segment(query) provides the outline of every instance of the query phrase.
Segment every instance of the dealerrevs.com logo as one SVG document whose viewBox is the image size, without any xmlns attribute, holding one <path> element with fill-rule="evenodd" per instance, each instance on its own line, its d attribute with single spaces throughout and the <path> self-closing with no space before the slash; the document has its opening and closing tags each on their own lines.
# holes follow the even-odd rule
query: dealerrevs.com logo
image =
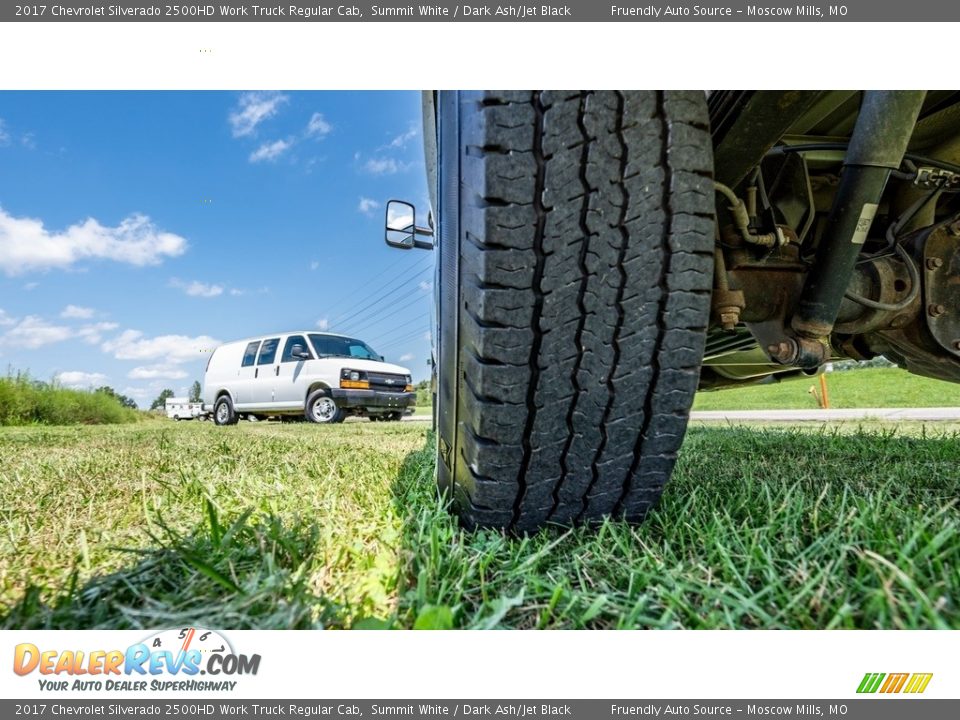
<svg viewBox="0 0 960 720">
<path fill-rule="evenodd" d="M 933 677 L 932 673 L 868 673 L 864 675 L 857 689 L 857 694 L 871 694 L 875 693 L 888 694 L 904 693 L 909 694 L 919 694 L 924 692 Z"/>
<path fill-rule="evenodd" d="M 21 677 L 36 674 L 40 689 L 50 691 L 117 691 L 121 692 L 162 691 L 233 691 L 238 683 L 233 677 L 257 675 L 262 656 L 237 653 L 229 641 L 219 632 L 202 628 L 188 627 L 162 631 L 122 650 L 45 649 L 30 643 L 17 644 L 14 654 L 14 672 Z"/>
</svg>

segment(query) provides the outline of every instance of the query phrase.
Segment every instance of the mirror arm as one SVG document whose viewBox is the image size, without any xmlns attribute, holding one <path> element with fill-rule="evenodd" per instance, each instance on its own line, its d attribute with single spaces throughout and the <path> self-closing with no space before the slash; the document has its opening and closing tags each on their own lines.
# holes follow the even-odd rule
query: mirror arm
<svg viewBox="0 0 960 720">
<path fill-rule="evenodd" d="M 434 235 L 433 229 L 415 226 L 414 231 L 415 236 L 413 242 L 415 248 L 429 250 L 434 250 L 434 245 L 432 239 Z M 416 236 L 421 236 L 431 238 L 431 240 L 429 241 L 418 240 Z"/>
</svg>

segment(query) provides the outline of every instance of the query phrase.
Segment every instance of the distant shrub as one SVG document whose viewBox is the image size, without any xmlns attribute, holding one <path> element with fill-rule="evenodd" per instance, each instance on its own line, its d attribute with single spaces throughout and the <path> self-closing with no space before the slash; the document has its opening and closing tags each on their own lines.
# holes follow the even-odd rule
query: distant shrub
<svg viewBox="0 0 960 720">
<path fill-rule="evenodd" d="M 27 373 L 15 373 L 0 378 L 0 425 L 23 425 L 36 424 L 59 425 L 84 424 L 107 424 L 133 422 L 139 419 L 138 412 L 122 405 L 116 397 L 101 391 L 84 391 L 64 388 L 55 383 L 48 383 L 31 379 Z"/>
</svg>

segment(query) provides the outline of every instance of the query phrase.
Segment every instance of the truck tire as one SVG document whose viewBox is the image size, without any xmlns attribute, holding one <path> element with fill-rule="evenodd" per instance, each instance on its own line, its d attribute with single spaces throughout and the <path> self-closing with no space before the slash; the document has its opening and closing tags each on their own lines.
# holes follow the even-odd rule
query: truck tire
<svg viewBox="0 0 960 720">
<path fill-rule="evenodd" d="M 308 421 L 321 424 L 333 424 L 342 422 L 345 417 L 344 410 L 338 406 L 327 390 L 319 389 L 310 394 L 306 402 L 305 411 L 305 416 Z"/>
<path fill-rule="evenodd" d="M 550 523 L 576 524 L 611 516 L 637 522 L 655 505 L 670 475 L 683 438 L 698 379 L 710 309 L 714 235 L 713 163 L 705 97 L 701 92 L 447 92 L 439 95 L 440 354 L 438 406 L 438 482 L 451 498 L 465 527 L 496 527 L 522 533 Z"/>
<path fill-rule="evenodd" d="M 226 395 L 222 395 L 216 402 L 214 406 L 214 420 L 216 425 L 222 426 L 238 424 L 239 417 L 235 411 L 230 397 Z"/>
</svg>

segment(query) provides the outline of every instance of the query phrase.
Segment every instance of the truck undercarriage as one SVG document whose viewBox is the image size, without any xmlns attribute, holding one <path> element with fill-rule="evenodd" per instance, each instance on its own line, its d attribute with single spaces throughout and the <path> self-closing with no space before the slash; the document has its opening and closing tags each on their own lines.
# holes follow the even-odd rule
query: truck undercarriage
<svg viewBox="0 0 960 720">
<path fill-rule="evenodd" d="M 882 356 L 915 374 L 960 382 L 960 307 L 958 300 L 960 229 L 960 96 L 954 92 L 724 92 L 712 93 L 708 102 L 714 146 L 717 193 L 717 243 L 711 319 L 700 383 L 702 389 L 771 381 L 814 371 L 825 362 L 843 359 L 866 360 Z"/>
</svg>

